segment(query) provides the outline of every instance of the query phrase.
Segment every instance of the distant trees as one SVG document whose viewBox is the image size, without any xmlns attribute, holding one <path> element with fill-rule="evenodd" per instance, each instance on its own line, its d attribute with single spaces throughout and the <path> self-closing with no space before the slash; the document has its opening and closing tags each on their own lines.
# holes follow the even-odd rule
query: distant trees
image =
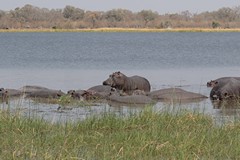
<svg viewBox="0 0 240 160">
<path fill-rule="evenodd" d="M 89 28 L 112 27 L 135 28 L 187 28 L 191 27 L 193 28 L 197 27 L 204 28 L 220 28 L 218 27 L 227 28 L 240 28 L 240 6 L 232 8 L 225 7 L 213 12 L 191 13 L 188 11 L 184 11 L 179 13 L 171 14 L 167 14 L 161 15 L 156 12 L 149 10 L 143 10 L 135 13 L 129 10 L 123 9 L 113 9 L 105 12 L 99 11 L 88 11 L 72 6 L 67 5 L 64 9 L 54 9 L 40 8 L 27 4 L 21 8 L 19 7 L 9 11 L 4 11 L 0 10 L 0 29 L 13 28 L 81 28 Z"/>
<path fill-rule="evenodd" d="M 149 22 L 154 20 L 159 16 L 157 12 L 154 12 L 150 10 L 143 10 L 138 13 L 143 20 L 144 22 L 144 27 L 147 27 L 147 25 Z"/>
<path fill-rule="evenodd" d="M 82 20 L 84 16 L 84 10 L 77 8 L 76 8 L 72 6 L 66 6 L 63 11 L 63 17 L 69 19 L 70 19 L 74 21 L 78 20 Z"/>
</svg>

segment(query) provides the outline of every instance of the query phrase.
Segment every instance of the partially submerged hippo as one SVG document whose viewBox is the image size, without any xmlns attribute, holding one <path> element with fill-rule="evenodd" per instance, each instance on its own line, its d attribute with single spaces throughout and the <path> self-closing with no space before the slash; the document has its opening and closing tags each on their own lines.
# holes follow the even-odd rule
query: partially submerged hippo
<svg viewBox="0 0 240 160">
<path fill-rule="evenodd" d="M 210 99 L 213 100 L 218 100 L 235 99 L 239 99 L 240 97 L 240 80 L 237 79 L 233 77 L 234 78 L 229 78 L 227 82 L 226 83 L 222 83 L 217 85 L 213 87 L 210 93 Z"/>
<path fill-rule="evenodd" d="M 24 93 L 22 91 L 15 89 L 6 89 L 7 93 L 9 97 L 10 98 L 15 97 L 19 97 Z"/>
<path fill-rule="evenodd" d="M 24 93 L 29 93 L 37 91 L 46 90 L 50 90 L 48 88 L 40 86 L 37 86 L 27 85 L 22 87 L 19 89 L 19 90 Z"/>
<path fill-rule="evenodd" d="M 111 74 L 108 79 L 103 82 L 103 85 L 107 85 L 115 88 L 119 90 L 124 90 L 122 91 L 130 94 L 135 90 L 142 90 L 146 92 L 150 92 L 150 88 L 151 88 L 149 81 L 146 78 L 138 76 L 127 77 L 127 76 L 120 72 L 116 72 L 112 74 Z"/>
<path fill-rule="evenodd" d="M 53 90 L 50 89 L 46 90 L 41 90 L 28 93 L 26 93 L 26 98 L 59 98 L 65 94 L 65 93 L 60 90 Z"/>
<path fill-rule="evenodd" d="M 60 90 L 56 90 L 43 87 L 39 86 L 25 86 L 21 88 L 20 87 L 20 91 L 24 94 L 26 98 L 58 98 L 66 94 Z"/>
<path fill-rule="evenodd" d="M 154 91 L 148 93 L 148 96 L 154 99 L 162 101 L 176 100 L 189 102 L 197 100 L 202 100 L 208 98 L 208 97 L 201 94 L 187 91 L 184 90 L 179 88 L 168 88 L 166 89 L 162 89 Z"/>
<path fill-rule="evenodd" d="M 217 85 L 219 85 L 226 84 L 229 80 L 233 78 L 239 80 L 240 80 L 240 77 L 222 77 L 214 80 L 210 80 L 212 81 L 207 82 L 207 87 L 211 87 L 212 88 Z"/>
<path fill-rule="evenodd" d="M 91 100 L 96 99 L 94 100 L 103 99 L 107 98 L 112 90 L 112 87 L 108 86 L 100 85 L 96 85 L 98 86 L 94 86 L 86 90 L 70 90 L 66 93 L 69 95 L 73 98 L 75 99 L 84 100 Z"/>
<path fill-rule="evenodd" d="M 108 98 L 111 102 L 112 101 L 120 103 L 133 104 L 152 104 L 154 103 L 154 99 L 153 101 L 152 98 L 149 97 L 144 95 L 130 95 L 122 96 L 118 93 L 112 92 Z"/>
<path fill-rule="evenodd" d="M 86 90 L 89 90 L 97 92 L 109 92 L 110 93 L 112 89 L 112 87 L 107 85 L 96 85 L 98 86 L 94 86 Z"/>
<path fill-rule="evenodd" d="M 73 99 L 77 99 L 82 100 L 80 99 L 84 97 L 82 95 L 87 92 L 85 91 L 87 90 L 69 90 L 67 93 L 67 95 L 71 96 Z"/>
</svg>

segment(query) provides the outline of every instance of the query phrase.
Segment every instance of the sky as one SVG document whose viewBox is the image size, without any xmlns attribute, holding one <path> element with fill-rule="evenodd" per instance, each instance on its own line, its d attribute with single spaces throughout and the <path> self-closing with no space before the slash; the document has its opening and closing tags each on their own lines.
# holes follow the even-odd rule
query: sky
<svg viewBox="0 0 240 160">
<path fill-rule="evenodd" d="M 159 14 L 174 13 L 179 13 L 187 10 L 193 13 L 200 13 L 206 11 L 215 11 L 223 7 L 228 7 L 232 8 L 233 7 L 240 6 L 240 0 L 0 0 L 0 10 L 7 11 L 13 10 L 18 7 L 22 7 L 27 4 L 33 5 L 33 6 L 41 8 L 56 9 L 63 9 L 66 5 L 70 5 L 84 10 L 97 11 L 107 11 L 113 9 L 118 9 L 118 8 L 130 10 L 134 12 L 138 12 L 142 10 L 150 10 L 158 12 Z"/>
</svg>

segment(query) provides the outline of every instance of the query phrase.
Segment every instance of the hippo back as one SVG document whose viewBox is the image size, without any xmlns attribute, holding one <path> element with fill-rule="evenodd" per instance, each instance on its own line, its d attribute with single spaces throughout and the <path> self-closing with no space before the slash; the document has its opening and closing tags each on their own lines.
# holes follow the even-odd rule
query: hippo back
<svg viewBox="0 0 240 160">
<path fill-rule="evenodd" d="M 88 89 L 89 90 L 97 92 L 111 92 L 112 87 L 111 86 L 103 85 L 96 85 L 98 86 L 94 86 Z"/>
<path fill-rule="evenodd" d="M 150 84 L 149 82 L 146 78 L 138 76 L 133 76 L 128 78 L 130 79 L 134 82 L 130 85 L 133 85 L 134 86 L 134 90 L 142 90 L 146 92 L 150 92 L 151 86 L 150 88 Z"/>
<path fill-rule="evenodd" d="M 217 85 L 221 85 L 220 86 L 224 85 L 229 82 L 229 80 L 233 79 L 240 80 L 240 77 L 222 77 L 214 80 L 210 80 L 212 81 L 207 82 L 207 87 L 213 87 Z"/>
</svg>

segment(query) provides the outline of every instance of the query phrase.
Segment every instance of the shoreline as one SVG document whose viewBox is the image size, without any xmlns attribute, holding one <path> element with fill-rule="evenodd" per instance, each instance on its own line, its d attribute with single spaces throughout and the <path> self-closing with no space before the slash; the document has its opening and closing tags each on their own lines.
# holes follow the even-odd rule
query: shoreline
<svg viewBox="0 0 240 160">
<path fill-rule="evenodd" d="M 219 29 L 205 28 L 169 28 L 163 29 L 145 28 L 100 28 L 92 29 L 88 28 L 84 29 L 53 29 L 49 28 L 39 29 L 34 29 L 28 28 L 30 29 L 0 29 L 0 33 L 11 32 L 240 32 L 240 28 L 236 28 L 228 29 L 230 28 L 225 29 L 217 28 Z"/>
</svg>

